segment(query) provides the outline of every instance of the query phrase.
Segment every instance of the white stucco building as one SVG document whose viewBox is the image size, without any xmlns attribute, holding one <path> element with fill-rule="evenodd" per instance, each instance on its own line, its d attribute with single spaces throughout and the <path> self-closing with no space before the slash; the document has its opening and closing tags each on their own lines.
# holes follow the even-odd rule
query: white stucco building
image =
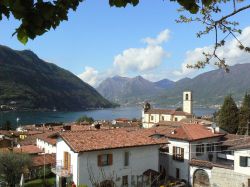
<svg viewBox="0 0 250 187">
<path fill-rule="evenodd" d="M 164 135 L 168 138 L 168 142 L 169 142 L 167 151 L 161 152 L 160 157 L 161 162 L 160 163 L 160 168 L 164 168 L 168 177 L 172 177 L 177 179 L 184 180 L 191 185 L 192 182 L 190 178 L 190 161 L 193 159 L 216 161 L 216 155 L 215 151 L 217 143 L 224 134 L 220 134 L 214 133 L 212 131 L 201 125 L 195 124 L 184 124 L 179 127 L 174 129 L 169 133 Z M 167 162 L 163 161 L 167 160 Z"/>
<path fill-rule="evenodd" d="M 36 143 L 37 147 L 43 150 L 44 153 L 53 154 L 51 153 L 56 153 L 56 141 L 55 139 L 50 137 L 52 135 L 56 133 L 54 132 L 47 132 L 37 136 Z"/>
<path fill-rule="evenodd" d="M 110 130 L 105 130 L 70 132 L 62 132 L 57 139 L 57 146 L 56 156 L 57 164 L 53 171 L 57 176 L 57 186 L 60 187 L 72 181 L 77 185 L 84 185 L 91 186 L 109 184 L 115 184 L 118 186 L 132 186 L 143 183 L 147 186 L 149 185 L 149 178 L 144 175 L 147 170 L 158 171 L 159 163 L 159 150 L 160 146 L 167 143 L 167 139 L 163 137 L 154 136 L 154 131 L 150 131 L 146 129 L 114 129 Z"/>
<path fill-rule="evenodd" d="M 192 118 L 192 92 L 190 91 L 187 91 L 183 92 L 183 111 L 179 111 L 171 109 L 157 109 L 151 108 L 150 104 L 148 103 L 146 103 L 142 112 L 142 126 L 145 128 L 150 128 L 156 125 L 161 122 L 168 121 L 180 121 L 186 118 Z"/>
<path fill-rule="evenodd" d="M 239 187 L 246 186 L 244 187 L 250 186 L 250 137 L 247 137 L 236 135 L 227 134 L 218 145 L 218 148 L 216 154 L 216 162 L 211 161 L 207 161 L 196 159 L 191 160 L 190 165 L 190 179 L 192 186 L 197 187 L 202 186 L 206 187 L 215 186 Z"/>
</svg>

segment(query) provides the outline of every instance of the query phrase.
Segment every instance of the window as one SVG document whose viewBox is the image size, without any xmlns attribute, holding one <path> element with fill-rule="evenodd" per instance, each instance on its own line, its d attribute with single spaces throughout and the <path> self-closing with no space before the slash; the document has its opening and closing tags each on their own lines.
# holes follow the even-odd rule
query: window
<svg viewBox="0 0 250 187">
<path fill-rule="evenodd" d="M 151 121 L 155 120 L 154 119 L 154 116 L 151 116 Z"/>
<path fill-rule="evenodd" d="M 178 118 L 176 117 L 175 116 L 174 121 L 178 121 Z"/>
<path fill-rule="evenodd" d="M 214 150 L 214 144 L 207 144 L 207 152 L 213 152 Z"/>
<path fill-rule="evenodd" d="M 179 179 L 180 177 L 180 173 L 179 168 L 176 168 L 176 178 Z"/>
<path fill-rule="evenodd" d="M 124 155 L 124 166 L 129 166 L 129 152 L 125 152 Z"/>
<path fill-rule="evenodd" d="M 189 100 L 189 95 L 187 94 L 185 94 L 185 100 Z"/>
<path fill-rule="evenodd" d="M 180 147 L 173 146 L 173 160 L 184 161 L 184 148 L 180 148 Z"/>
<path fill-rule="evenodd" d="M 204 144 L 200 144 L 202 145 L 196 145 L 196 156 L 202 155 L 204 152 Z"/>
<path fill-rule="evenodd" d="M 248 157 L 240 156 L 240 166 L 243 167 L 250 167 L 250 157 Z"/>
<path fill-rule="evenodd" d="M 113 157 L 112 159 L 112 154 L 105 154 L 101 155 L 98 155 L 98 166 L 105 166 L 112 165 Z"/>
<path fill-rule="evenodd" d="M 123 176 L 122 179 L 122 186 L 128 186 L 128 176 L 126 175 L 127 176 Z"/>
<path fill-rule="evenodd" d="M 162 121 L 164 121 L 164 116 L 162 116 Z"/>
</svg>

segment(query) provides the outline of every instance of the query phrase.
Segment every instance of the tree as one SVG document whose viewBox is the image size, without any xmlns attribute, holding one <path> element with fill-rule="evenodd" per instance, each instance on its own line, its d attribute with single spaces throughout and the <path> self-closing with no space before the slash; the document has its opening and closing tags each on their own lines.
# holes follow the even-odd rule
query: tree
<svg viewBox="0 0 250 187">
<path fill-rule="evenodd" d="M 12 130 L 11 122 L 8 120 L 2 125 L 2 130 Z"/>
<path fill-rule="evenodd" d="M 219 127 L 221 127 L 221 128 L 229 133 L 233 133 L 233 134 L 237 132 L 239 123 L 239 111 L 236 104 L 231 95 L 225 97 L 224 102 L 219 112 L 218 121 Z"/>
<path fill-rule="evenodd" d="M 85 115 L 81 117 L 76 120 L 76 122 L 80 124 L 82 122 L 88 122 L 90 124 L 94 122 L 94 119 L 91 117 L 89 117 Z"/>
<path fill-rule="evenodd" d="M 0 174 L 4 176 L 5 180 L 8 182 L 8 186 L 13 187 L 20 182 L 21 176 L 21 175 L 26 173 L 27 172 L 29 167 L 31 164 L 31 158 L 27 155 L 23 154 L 19 154 L 10 152 L 11 153 L 0 153 Z"/>
<path fill-rule="evenodd" d="M 33 39 L 37 36 L 41 35 L 48 31 L 52 28 L 55 29 L 59 26 L 62 21 L 68 20 L 68 16 L 69 10 L 77 11 L 76 10 L 78 6 L 84 0 L 56 0 L 52 1 L 34 0 L 0 0 L 0 21 L 4 17 L 9 18 L 11 14 L 13 17 L 21 22 L 19 26 L 13 34 L 13 35 L 17 34 L 18 40 L 25 44 L 29 38 Z M 210 15 L 212 13 L 216 13 L 220 12 L 218 5 L 223 3 L 230 2 L 229 0 L 203 0 L 199 1 L 195 0 L 170 0 L 170 2 L 176 2 L 180 5 L 182 10 L 185 10 L 192 14 L 197 14 L 199 13 L 208 19 L 209 23 L 211 21 L 214 23 L 205 31 L 208 32 L 218 25 L 219 30 L 221 25 L 222 24 L 226 25 L 231 24 L 226 20 L 230 17 L 240 12 L 249 8 L 250 8 L 250 5 L 247 5 L 236 10 L 236 2 L 245 0 L 233 0 L 233 8 L 234 8 L 233 12 L 226 15 L 214 22 Z M 109 0 L 110 6 L 121 7 L 125 7 L 129 4 L 135 6 L 139 4 L 139 0 Z M 195 20 L 198 21 L 203 22 L 203 24 L 207 24 L 207 22 L 203 20 Z M 235 31 L 231 30 L 233 32 Z"/>
<path fill-rule="evenodd" d="M 188 17 L 184 15 L 180 15 L 179 20 L 178 18 L 177 23 L 183 23 L 198 22 L 205 26 L 203 30 L 197 32 L 197 37 L 199 38 L 212 32 L 214 32 L 214 46 L 212 50 L 203 51 L 204 59 L 197 62 L 193 65 L 188 64 L 187 67 L 190 68 L 198 68 L 196 69 L 204 68 L 208 64 L 213 63 L 220 68 L 222 68 L 227 72 L 229 72 L 229 68 L 224 57 L 219 54 L 218 49 L 224 46 L 227 40 L 231 35 L 235 40 L 238 45 L 239 49 L 243 50 L 250 53 L 250 47 L 244 45 L 244 42 L 240 41 L 237 36 L 241 34 L 242 30 L 238 28 L 239 22 L 235 21 L 232 21 L 231 17 L 235 16 L 237 14 L 242 11 L 249 9 L 250 5 L 244 5 L 242 6 L 238 3 L 245 0 L 232 0 L 234 1 L 226 0 L 219 0 L 213 1 L 211 0 L 201 1 L 201 6 L 198 4 L 191 6 L 195 8 L 196 12 L 200 12 L 194 17 L 192 16 Z M 228 11 L 228 7 L 227 7 L 221 3 L 232 2 L 232 6 L 229 14 L 224 15 L 224 11 Z M 198 7 L 202 7 L 199 10 Z"/>
<path fill-rule="evenodd" d="M 249 127 L 250 117 L 250 94 L 248 94 L 246 93 L 244 97 L 242 105 L 240 109 L 239 118 L 239 125 L 238 134 L 240 134 L 244 135 L 246 133 L 247 127 L 248 125 Z"/>
</svg>

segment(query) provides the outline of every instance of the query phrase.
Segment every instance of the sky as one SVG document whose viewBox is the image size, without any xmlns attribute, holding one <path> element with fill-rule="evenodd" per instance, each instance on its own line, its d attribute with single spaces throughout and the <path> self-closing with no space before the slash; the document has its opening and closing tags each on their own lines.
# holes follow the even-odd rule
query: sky
<svg viewBox="0 0 250 187">
<path fill-rule="evenodd" d="M 200 70 L 191 70 L 186 68 L 186 64 L 193 64 L 202 58 L 202 50 L 211 51 L 214 40 L 214 35 L 209 35 L 202 38 L 197 38 L 196 33 L 204 27 L 200 23 L 184 24 L 178 24 L 174 21 L 180 16 L 177 10 L 180 6 L 175 2 L 164 1 L 160 0 L 154 1 L 145 0 L 135 7 L 130 6 L 123 8 L 110 7 L 108 1 L 92 0 L 85 0 L 78 8 L 76 12 L 71 11 L 69 14 L 69 20 L 64 22 L 55 30 L 51 30 L 43 35 L 38 37 L 34 40 L 30 40 L 26 45 L 21 44 L 12 34 L 20 23 L 12 18 L 0 22 L 0 44 L 8 46 L 16 50 L 20 50 L 29 49 L 36 53 L 41 59 L 55 64 L 70 71 L 92 86 L 97 87 L 100 82 L 107 78 L 117 75 L 131 77 L 140 75 L 149 80 L 156 81 L 167 78 L 175 81 L 187 77 L 191 78 L 199 74 L 217 68 L 212 65 Z M 227 46 L 219 50 L 219 54 L 225 58 L 230 66 L 239 63 L 247 63 L 250 55 L 239 50 L 234 39 L 230 37 Z M 238 37 L 246 45 L 250 46 L 250 11 L 248 10 L 233 18 L 240 22 L 240 27 L 243 31 L 242 35 Z M 230 11 L 231 6 L 227 5 L 225 11 Z"/>
</svg>

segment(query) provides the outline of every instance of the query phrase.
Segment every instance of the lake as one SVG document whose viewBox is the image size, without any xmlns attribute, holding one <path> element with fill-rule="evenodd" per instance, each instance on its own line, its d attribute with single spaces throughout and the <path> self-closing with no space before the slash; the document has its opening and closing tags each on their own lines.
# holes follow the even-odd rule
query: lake
<svg viewBox="0 0 250 187">
<path fill-rule="evenodd" d="M 110 120 L 122 117 L 131 119 L 134 118 L 140 118 L 141 116 L 141 112 L 142 108 L 140 107 L 120 107 L 116 108 L 113 108 L 93 110 L 86 111 L 70 112 L 50 112 L 28 111 L 18 111 L 0 112 L 0 123 L 1 125 L 8 120 L 11 121 L 12 126 L 31 124 L 39 123 L 54 122 L 71 122 L 75 121 L 80 117 L 84 115 L 86 115 L 90 117 L 92 117 L 96 120 Z M 215 112 L 215 109 L 207 108 L 194 108 L 193 111 L 196 116 L 207 115 L 211 114 Z M 18 125 L 16 119 L 18 118 L 20 119 L 18 123 Z M 166 108 L 170 108 L 172 107 L 168 107 Z"/>
</svg>

